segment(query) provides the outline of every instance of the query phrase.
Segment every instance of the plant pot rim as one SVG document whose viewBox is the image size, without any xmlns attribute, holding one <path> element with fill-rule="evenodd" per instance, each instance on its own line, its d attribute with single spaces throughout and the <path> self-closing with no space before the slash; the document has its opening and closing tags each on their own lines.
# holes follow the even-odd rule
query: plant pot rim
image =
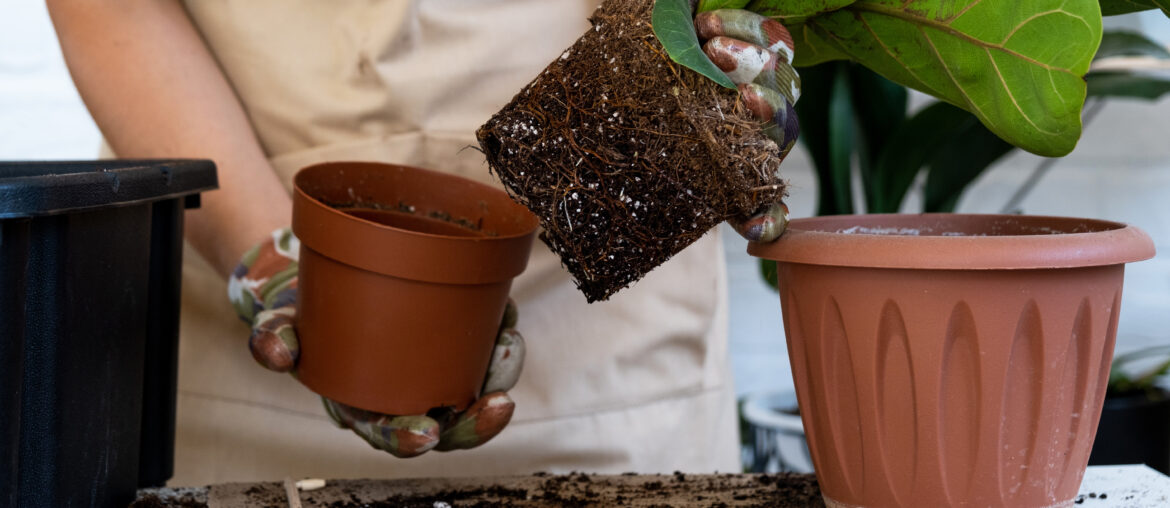
<svg viewBox="0 0 1170 508">
<path fill-rule="evenodd" d="M 966 214 L 883 214 L 824 216 L 792 220 L 782 238 L 770 244 L 749 243 L 748 254 L 781 262 L 833 266 L 903 269 L 982 270 L 1065 268 L 1113 265 L 1149 259 L 1155 255 L 1154 244 L 1147 234 L 1134 226 L 1106 220 L 1033 215 Z"/>
<path fill-rule="evenodd" d="M 409 166 L 376 162 L 337 161 L 315 164 L 300 170 L 294 178 L 294 199 L 293 230 L 303 245 L 337 261 L 376 273 L 421 281 L 456 284 L 486 284 L 510 280 L 524 271 L 533 239 L 539 224 L 537 218 L 525 208 L 511 200 L 506 193 L 491 186 L 451 174 Z M 391 173 L 414 179 L 426 179 L 429 185 L 461 189 L 469 203 L 478 198 L 484 208 L 490 205 L 494 214 L 506 214 L 508 218 L 495 236 L 455 236 L 421 232 L 389 226 L 354 216 L 331 206 L 305 187 L 314 178 L 330 174 L 343 174 L 346 170 L 352 177 L 363 173 Z"/>
</svg>

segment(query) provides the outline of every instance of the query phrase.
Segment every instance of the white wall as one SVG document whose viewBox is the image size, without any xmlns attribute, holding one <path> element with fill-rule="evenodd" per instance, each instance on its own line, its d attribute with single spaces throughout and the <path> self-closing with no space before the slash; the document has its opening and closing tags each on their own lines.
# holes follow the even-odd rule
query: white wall
<svg viewBox="0 0 1170 508">
<path fill-rule="evenodd" d="M 5 2 L 0 8 L 0 160 L 21 159 L 82 159 L 95 157 L 100 138 L 97 130 L 85 109 L 68 76 L 43 2 L 33 1 Z"/>
<path fill-rule="evenodd" d="M 1099 217 L 1137 224 L 1153 236 L 1161 254 L 1154 260 L 1129 266 L 1119 333 L 1119 350 L 1131 349 L 1145 343 L 1170 343 L 1167 323 L 1170 319 L 1170 136 L 1170 99 L 1153 104 L 1113 101 L 1088 129 L 1076 151 L 1060 162 L 1022 206 L 1029 213 Z M 9 2 L 0 8 L 0 159 L 83 159 L 95 156 L 100 137 L 69 80 L 42 2 Z M 744 243 L 727 229 L 725 236 L 732 292 L 732 353 L 739 393 L 790 387 L 792 382 L 781 326 L 777 295 L 761 283 L 755 260 L 746 255 Z M 996 212 L 1002 206 L 1039 158 L 1019 153 L 983 176 L 960 204 L 960 212 Z M 813 172 L 804 153 L 797 150 L 783 166 L 792 185 L 789 203 L 794 217 L 811 216 L 815 207 L 816 188 Z M 1156 12 L 1112 22 L 1142 29 L 1164 43 L 1170 43 L 1170 21 Z M 917 201 L 911 200 L 905 211 L 912 211 Z"/>
</svg>

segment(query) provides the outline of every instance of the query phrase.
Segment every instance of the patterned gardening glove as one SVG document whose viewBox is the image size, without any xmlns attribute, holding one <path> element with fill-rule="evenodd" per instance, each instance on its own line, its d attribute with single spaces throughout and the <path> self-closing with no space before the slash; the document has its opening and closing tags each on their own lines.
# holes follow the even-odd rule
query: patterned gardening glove
<svg viewBox="0 0 1170 508">
<path fill-rule="evenodd" d="M 758 120 L 765 122 L 765 134 L 779 145 L 783 157 L 792 149 L 799 133 L 799 124 L 793 107 L 800 94 L 800 78 L 791 64 L 794 57 L 792 37 L 783 25 L 769 18 L 746 10 L 734 9 L 723 9 L 701 13 L 695 17 L 696 30 L 706 54 L 737 86 L 745 104 Z M 788 222 L 788 207 L 782 202 L 776 202 L 746 219 L 729 221 L 739 234 L 750 241 L 770 242 L 776 240 L 786 229 Z"/>
<path fill-rule="evenodd" d="M 462 413 L 440 408 L 423 415 L 394 416 L 375 413 L 347 406 L 323 397 L 326 411 L 340 427 L 350 429 L 373 447 L 403 458 L 416 456 L 434 448 L 439 451 L 474 448 L 490 440 L 509 423 L 515 405 L 505 392 L 514 386 L 519 377 L 525 352 L 525 341 L 514 328 L 517 320 L 516 306 L 509 300 L 480 398 Z M 296 300 L 299 242 L 289 228 L 274 231 L 271 237 L 247 252 L 229 279 L 229 297 L 238 314 L 252 329 L 249 346 L 253 356 L 262 366 L 277 372 L 295 372 L 299 354 L 299 343 L 293 326 Z"/>
</svg>

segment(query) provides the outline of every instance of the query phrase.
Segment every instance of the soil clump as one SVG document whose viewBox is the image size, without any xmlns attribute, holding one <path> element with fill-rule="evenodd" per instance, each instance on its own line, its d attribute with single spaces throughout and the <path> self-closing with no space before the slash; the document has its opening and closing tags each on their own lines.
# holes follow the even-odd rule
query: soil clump
<svg viewBox="0 0 1170 508">
<path fill-rule="evenodd" d="M 777 170 L 786 153 L 764 134 L 761 125 L 746 108 L 736 92 L 672 61 L 654 35 L 651 23 L 652 0 L 606 0 L 591 18 L 592 28 L 533 80 L 513 100 L 478 130 L 477 137 L 494 174 L 502 181 L 511 196 L 541 218 L 542 239 L 557 254 L 589 302 L 603 300 L 636 281 L 725 220 L 752 215 L 785 195 L 785 186 Z"/>
</svg>

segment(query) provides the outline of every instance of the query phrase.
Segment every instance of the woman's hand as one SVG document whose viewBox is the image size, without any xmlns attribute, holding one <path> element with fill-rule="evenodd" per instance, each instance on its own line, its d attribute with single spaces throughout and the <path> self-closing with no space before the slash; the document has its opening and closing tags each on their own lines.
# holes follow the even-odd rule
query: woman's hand
<svg viewBox="0 0 1170 508">
<path fill-rule="evenodd" d="M 350 429 L 374 447 L 401 458 L 417 456 L 432 449 L 445 450 L 474 448 L 493 438 L 509 423 L 515 406 L 507 394 L 519 378 L 525 354 L 525 341 L 515 329 L 517 315 L 515 305 L 509 300 L 497 337 L 495 349 L 479 399 L 463 412 L 436 409 L 425 415 L 385 415 L 347 406 L 323 397 L 326 410 L 339 426 Z M 229 297 L 239 316 L 253 328 L 248 345 L 254 358 L 264 367 L 277 372 L 295 372 L 300 353 L 298 340 L 294 326 L 298 282 L 297 278 L 299 242 L 289 228 L 276 231 L 266 240 L 247 252 L 229 280 Z"/>
<path fill-rule="evenodd" d="M 799 124 L 793 107 L 800 95 L 800 79 L 792 65 L 794 54 L 792 37 L 782 24 L 753 12 L 737 9 L 722 9 L 702 13 L 695 17 L 696 30 L 706 54 L 737 86 L 745 104 L 757 119 L 765 123 L 764 133 L 777 144 L 784 156 L 791 150 L 799 134 Z M 788 221 L 788 208 L 783 202 L 777 202 L 766 207 L 751 217 L 730 221 L 735 230 L 750 241 L 770 242 L 778 238 L 786 229 Z"/>
</svg>

